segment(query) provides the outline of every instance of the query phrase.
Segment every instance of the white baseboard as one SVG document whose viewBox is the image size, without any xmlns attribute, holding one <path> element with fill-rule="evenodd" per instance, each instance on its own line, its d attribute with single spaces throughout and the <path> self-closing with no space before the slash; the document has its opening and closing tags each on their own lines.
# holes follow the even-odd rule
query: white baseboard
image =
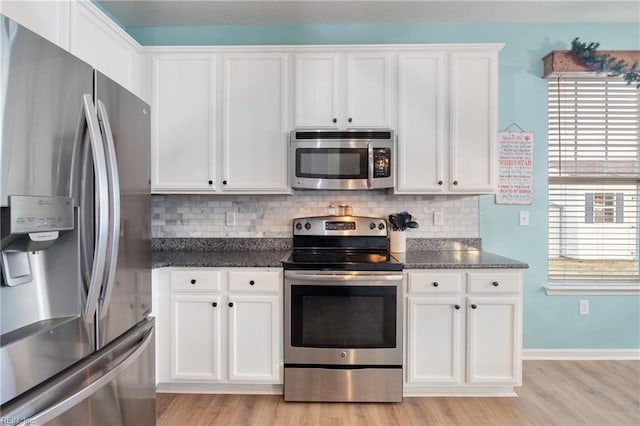
<svg viewBox="0 0 640 426">
<path fill-rule="evenodd" d="M 522 356 L 524 360 L 640 360 L 640 349 L 523 349 Z"/>
</svg>

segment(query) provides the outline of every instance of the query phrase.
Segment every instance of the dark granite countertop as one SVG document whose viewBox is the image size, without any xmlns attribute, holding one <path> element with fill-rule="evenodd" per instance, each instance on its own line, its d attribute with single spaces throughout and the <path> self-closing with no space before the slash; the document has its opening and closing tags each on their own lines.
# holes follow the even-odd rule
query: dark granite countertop
<svg viewBox="0 0 640 426">
<path fill-rule="evenodd" d="M 469 248 L 470 249 L 452 250 L 411 250 L 404 253 L 392 253 L 393 256 L 404 263 L 404 269 L 480 269 L 503 268 L 528 268 L 528 264 L 515 260 L 477 249 Z"/>
<path fill-rule="evenodd" d="M 233 250 L 229 251 L 215 250 L 170 250 L 160 251 L 154 250 L 152 253 L 152 268 L 169 267 L 276 267 L 282 267 L 282 262 L 290 256 L 290 250 L 281 250 L 269 251 L 265 250 L 245 251 Z"/>
<path fill-rule="evenodd" d="M 291 239 L 196 239 L 181 238 L 179 239 L 153 239 L 152 268 L 169 267 L 282 267 L 282 262 L 291 255 Z M 464 240 L 458 241 L 443 239 L 425 240 L 408 241 L 406 254 L 394 253 L 392 254 L 405 264 L 404 269 L 437 269 L 528 268 L 528 264 L 518 261 L 481 250 L 481 242 L 477 240 Z"/>
</svg>

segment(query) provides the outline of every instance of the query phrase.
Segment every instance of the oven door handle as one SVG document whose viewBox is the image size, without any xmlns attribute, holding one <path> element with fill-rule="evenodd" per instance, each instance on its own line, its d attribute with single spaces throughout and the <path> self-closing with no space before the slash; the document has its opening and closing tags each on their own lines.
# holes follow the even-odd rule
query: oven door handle
<svg viewBox="0 0 640 426">
<path fill-rule="evenodd" d="M 312 274 L 287 271 L 285 273 L 285 278 L 319 282 L 336 281 L 402 281 L 404 275 L 400 274 L 351 274 L 347 273 L 343 274 L 339 273 L 314 273 Z"/>
</svg>

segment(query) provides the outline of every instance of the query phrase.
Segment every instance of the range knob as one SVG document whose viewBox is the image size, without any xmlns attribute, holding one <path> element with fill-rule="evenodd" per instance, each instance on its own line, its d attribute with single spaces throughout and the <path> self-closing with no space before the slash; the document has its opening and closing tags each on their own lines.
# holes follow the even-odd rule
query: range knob
<svg viewBox="0 0 640 426">
<path fill-rule="evenodd" d="M 378 229 L 381 230 L 383 230 L 385 227 L 384 223 L 382 222 L 378 225 Z"/>
<path fill-rule="evenodd" d="M 296 223 L 295 227 L 297 230 L 301 230 L 303 226 L 302 225 L 299 221 L 298 223 Z"/>
<path fill-rule="evenodd" d="M 312 229 L 311 228 L 311 224 L 308 222 L 306 222 L 304 226 L 306 230 Z"/>
<path fill-rule="evenodd" d="M 369 226 L 370 229 L 373 230 L 377 227 L 376 226 L 374 222 L 371 222 Z"/>
</svg>

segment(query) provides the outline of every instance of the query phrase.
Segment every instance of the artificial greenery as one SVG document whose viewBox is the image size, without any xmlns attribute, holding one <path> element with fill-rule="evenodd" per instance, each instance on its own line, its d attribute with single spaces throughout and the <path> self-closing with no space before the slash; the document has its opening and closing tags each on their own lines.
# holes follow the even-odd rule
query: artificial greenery
<svg viewBox="0 0 640 426">
<path fill-rule="evenodd" d="M 628 84 L 635 82 L 640 89 L 640 73 L 637 68 L 639 63 L 635 62 L 631 65 L 627 64 L 624 60 L 615 58 L 608 54 L 603 54 L 596 52 L 600 44 L 595 42 L 587 43 L 581 42 L 577 36 L 571 43 L 571 50 L 576 53 L 581 62 L 591 70 L 599 73 L 605 72 L 612 76 L 622 76 Z"/>
</svg>

